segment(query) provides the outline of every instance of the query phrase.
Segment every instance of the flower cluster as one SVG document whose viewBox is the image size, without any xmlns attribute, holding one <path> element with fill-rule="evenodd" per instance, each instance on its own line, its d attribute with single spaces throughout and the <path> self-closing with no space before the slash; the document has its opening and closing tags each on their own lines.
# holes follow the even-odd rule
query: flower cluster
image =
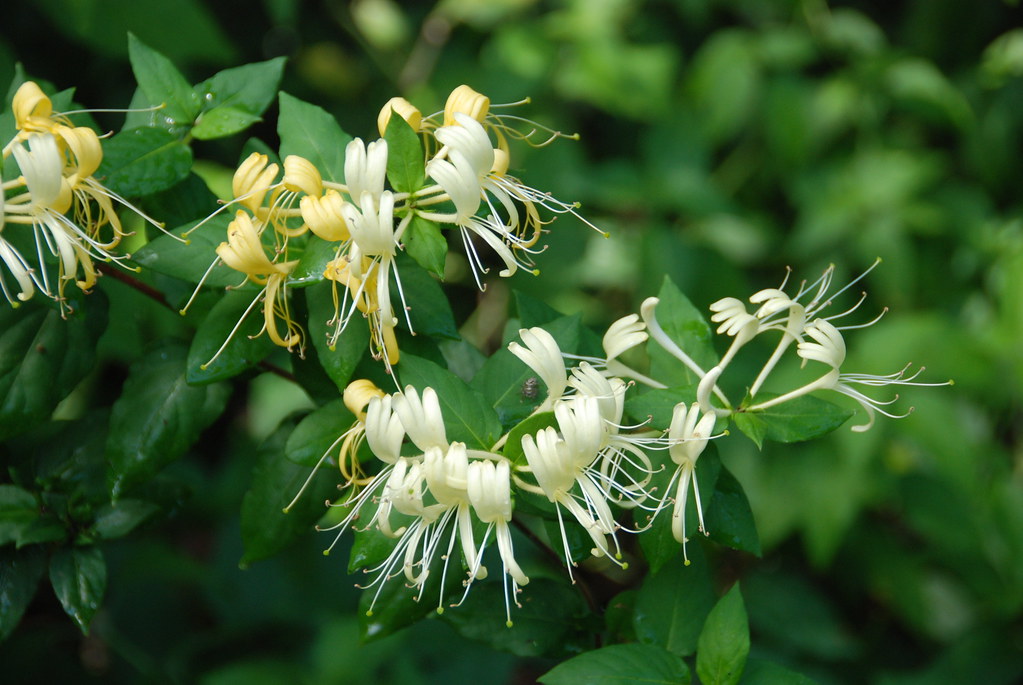
<svg viewBox="0 0 1023 685">
<path fill-rule="evenodd" d="M 381 110 L 378 122 L 381 139 L 367 143 L 357 137 L 345 147 L 344 180 L 330 180 L 309 160 L 293 155 L 284 158 L 283 169 L 258 152 L 245 159 L 234 175 L 232 205 L 236 212 L 211 268 L 221 261 L 261 287 L 250 308 L 263 301 L 264 329 L 274 343 L 290 349 L 303 344 L 300 326 L 293 320 L 288 307 L 287 285 L 297 261 L 289 256 L 289 243 L 306 234 L 332 245 L 333 255 L 322 275 L 334 284 L 335 302 L 328 343 L 332 348 L 356 311 L 368 319 L 373 354 L 390 367 L 400 359 L 395 330 L 400 321 L 391 294 L 393 280 L 407 327 L 413 329 L 395 259 L 404 246 L 405 233 L 414 219 L 459 231 L 477 284 L 482 288 L 481 275 L 487 271 L 475 243 L 485 243 L 503 263 L 500 276 L 509 276 L 519 269 L 534 271 L 530 255 L 543 248 L 538 243 L 546 221 L 540 214 L 576 214 L 576 207 L 527 186 L 509 174 L 508 138 L 529 139 L 540 127 L 521 134 L 515 126 L 522 119 L 494 113 L 488 98 L 463 85 L 451 92 L 443 112 L 426 117 L 404 98 L 394 98 Z M 387 188 L 389 160 L 395 154 L 384 137 L 395 114 L 419 136 L 424 176 L 411 188 Z M 552 131 L 544 144 L 561 135 Z M 279 332 L 279 321 L 287 329 L 284 335 Z"/>
<path fill-rule="evenodd" d="M 10 288 L 0 269 L 0 286 L 6 299 L 14 306 L 33 297 L 36 291 L 60 303 L 62 311 L 66 310 L 65 293 L 67 284 L 72 281 L 84 292 L 93 287 L 98 277 L 94 261 L 119 262 L 127 258 L 112 251 L 126 234 L 114 209 L 114 202 L 131 207 L 126 201 L 100 183 L 94 176 L 103 159 L 101 139 L 92 128 L 73 125 L 66 115 L 54 112 L 52 100 L 33 82 L 27 81 L 18 88 L 12 100 L 12 111 L 18 132 L 2 148 L 4 167 L 12 156 L 21 175 L 3 182 L 2 206 L 0 210 L 0 260 L 15 280 Z"/>
</svg>

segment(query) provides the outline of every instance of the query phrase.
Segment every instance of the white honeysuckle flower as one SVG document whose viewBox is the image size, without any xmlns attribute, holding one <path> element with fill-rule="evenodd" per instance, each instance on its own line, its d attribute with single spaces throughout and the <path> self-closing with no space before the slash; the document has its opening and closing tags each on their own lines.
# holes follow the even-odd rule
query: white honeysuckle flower
<svg viewBox="0 0 1023 685">
<path fill-rule="evenodd" d="M 619 319 L 610 325 L 602 339 L 602 344 L 608 364 L 626 351 L 645 342 L 649 337 L 646 331 L 646 326 L 637 313 L 633 313 Z"/>
<path fill-rule="evenodd" d="M 568 376 L 560 348 L 550 333 L 539 327 L 527 329 L 519 329 L 519 335 L 524 344 L 513 341 L 508 346 L 509 350 L 536 373 L 547 388 L 548 394 L 544 401 L 533 413 L 541 413 L 552 409 L 555 401 L 562 397 L 568 385 Z"/>
<path fill-rule="evenodd" d="M 752 328 L 755 333 L 759 323 L 756 317 L 748 313 L 744 304 L 735 297 L 725 297 L 711 304 L 709 308 L 713 313 L 710 318 L 712 322 L 720 324 L 716 330 L 717 333 L 735 337 L 740 334 L 749 335 L 743 331 Z"/>
<path fill-rule="evenodd" d="M 590 537 L 594 545 L 590 552 L 595 556 L 606 556 L 615 563 L 623 566 L 615 533 L 619 526 L 609 508 L 607 491 L 601 487 L 601 473 L 588 465 L 598 455 L 578 452 L 557 434 L 555 428 L 549 427 L 533 435 L 523 435 L 521 442 L 528 466 L 537 483 L 536 488 L 518 479 L 520 487 L 545 496 L 556 505 L 566 563 L 571 578 L 573 563 L 560 508 L 568 509 Z M 614 554 L 609 548 L 606 535 L 611 535 L 615 545 Z M 572 493 L 577 485 L 580 494 Z"/>
<path fill-rule="evenodd" d="M 434 446 L 447 451 L 448 445 L 443 416 L 436 391 L 430 387 L 424 388 L 421 398 L 414 386 L 408 385 L 403 393 L 395 394 L 393 402 L 394 411 L 401 421 L 406 433 L 415 445 L 424 452 Z"/>
<path fill-rule="evenodd" d="M 672 518 L 672 533 L 676 540 L 683 545 L 684 565 L 690 564 L 686 551 L 687 537 L 685 527 L 685 513 L 690 481 L 692 482 L 699 524 L 699 531 L 707 534 L 704 523 L 702 504 L 695 470 L 696 462 L 705 449 L 713 431 L 716 418 L 714 413 L 705 413 L 701 418 L 699 407 L 694 404 L 687 409 L 685 403 L 679 403 L 674 409 L 671 423 L 668 431 L 669 455 L 678 468 L 666 489 L 665 502 L 675 485 Z"/>
<path fill-rule="evenodd" d="M 17 307 L 20 301 L 26 301 L 32 297 L 35 291 L 32 269 L 17 250 L 12 247 L 7 241 L 2 238 L 2 233 L 0 233 L 0 259 L 12 274 L 21 291 L 13 297 L 4 280 L 2 271 L 0 271 L 0 287 L 5 297 L 12 306 Z M 0 213 L 0 230 L 2 230 L 2 213 Z"/>
<path fill-rule="evenodd" d="M 400 448 L 405 436 L 405 431 L 402 421 L 393 408 L 394 398 L 389 394 L 382 397 L 374 397 L 370 399 L 366 407 L 365 430 L 366 441 L 374 455 L 386 464 L 393 464 L 400 457 Z"/>
<path fill-rule="evenodd" d="M 813 342 L 803 341 L 797 344 L 797 354 L 805 361 L 816 361 L 826 364 L 834 369 L 838 370 L 846 358 L 846 346 L 840 330 L 828 321 L 823 319 L 817 319 L 804 327 L 804 334 L 813 340 Z"/>
<path fill-rule="evenodd" d="M 512 583 L 511 599 L 518 605 L 517 596 L 519 586 L 528 585 L 529 579 L 520 568 L 514 557 L 513 543 L 509 526 L 512 516 L 510 465 L 506 459 L 495 462 L 487 460 L 474 461 L 468 465 L 467 476 L 468 496 L 477 518 L 484 523 L 488 524 L 478 556 L 472 566 L 481 570 L 481 558 L 490 532 L 494 532 L 502 562 L 506 612 L 506 626 L 512 627 L 507 579 L 511 577 Z"/>
<path fill-rule="evenodd" d="M 382 138 L 366 145 L 360 138 L 356 138 L 346 145 L 344 169 L 345 179 L 349 194 L 353 201 L 362 204 L 363 193 L 368 193 L 374 204 L 378 203 L 384 191 L 388 154 L 387 142 Z"/>
<path fill-rule="evenodd" d="M 494 146 L 484 128 L 477 120 L 463 113 L 459 112 L 453 115 L 457 123 L 453 125 L 440 127 L 434 133 L 435 138 L 443 145 L 461 154 L 469 163 L 479 180 L 483 180 L 493 169 L 495 161 Z"/>
</svg>

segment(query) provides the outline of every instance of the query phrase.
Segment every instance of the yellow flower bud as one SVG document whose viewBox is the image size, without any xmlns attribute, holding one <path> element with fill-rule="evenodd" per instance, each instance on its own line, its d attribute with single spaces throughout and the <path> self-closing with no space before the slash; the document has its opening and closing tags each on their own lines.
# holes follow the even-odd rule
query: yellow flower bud
<svg viewBox="0 0 1023 685">
<path fill-rule="evenodd" d="M 463 84 L 454 89 L 448 97 L 444 110 L 444 126 L 457 124 L 454 115 L 457 111 L 463 113 L 482 123 L 489 112 L 490 99 L 474 90 L 469 86 Z"/>
<path fill-rule="evenodd" d="M 378 129 L 381 137 L 385 136 L 386 129 L 391 117 L 393 111 L 400 116 L 409 124 L 414 131 L 418 132 L 421 126 L 422 120 L 422 115 L 420 111 L 404 98 L 400 97 L 393 97 L 383 106 L 378 116 Z"/>
<path fill-rule="evenodd" d="M 345 389 L 343 393 L 343 400 L 346 407 L 361 421 L 365 421 L 366 415 L 365 411 L 370 401 L 374 397 L 384 397 L 385 393 L 371 381 L 367 379 L 358 379 L 350 383 Z"/>
<path fill-rule="evenodd" d="M 322 196 L 305 195 L 300 202 L 300 209 L 303 220 L 312 232 L 318 237 L 328 242 L 332 242 L 348 240 L 350 236 L 348 228 L 342 213 L 344 202 L 339 193 L 331 188 Z"/>
<path fill-rule="evenodd" d="M 283 184 L 286 189 L 293 192 L 303 192 L 310 196 L 320 196 L 323 192 L 322 177 L 319 171 L 308 159 L 295 155 L 290 155 L 284 159 L 284 171 Z"/>
<path fill-rule="evenodd" d="M 23 131 L 49 131 L 54 124 L 52 117 L 52 102 L 34 81 L 26 81 L 18 89 L 12 100 L 12 110 L 14 114 L 17 127 Z"/>
<path fill-rule="evenodd" d="M 270 165 L 268 156 L 254 152 L 239 166 L 233 177 L 232 188 L 234 197 L 245 207 L 254 213 L 260 208 L 265 194 L 276 177 L 279 168 L 276 163 Z"/>
</svg>

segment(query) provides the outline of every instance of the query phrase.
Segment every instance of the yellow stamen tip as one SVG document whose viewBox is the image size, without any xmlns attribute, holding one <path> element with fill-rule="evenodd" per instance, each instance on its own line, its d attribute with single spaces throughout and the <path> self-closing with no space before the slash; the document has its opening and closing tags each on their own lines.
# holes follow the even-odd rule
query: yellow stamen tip
<svg viewBox="0 0 1023 685">
<path fill-rule="evenodd" d="M 436 611 L 438 615 L 440 615 L 444 613 L 444 608 L 442 607 L 437 607 Z"/>
<path fill-rule="evenodd" d="M 684 562 L 685 567 L 686 566 L 690 566 L 691 564 L 690 560 L 686 559 Z"/>
<path fill-rule="evenodd" d="M 367 618 L 368 617 L 370 617 L 373 615 L 373 611 L 372 610 L 368 610 L 366 613 Z"/>
<path fill-rule="evenodd" d="M 513 627 L 513 623 L 511 620 L 507 620 L 506 622 L 506 626 L 507 628 L 511 628 Z"/>
<path fill-rule="evenodd" d="M 330 550 L 328 549 L 323 551 L 323 556 L 329 556 L 330 554 Z"/>
</svg>

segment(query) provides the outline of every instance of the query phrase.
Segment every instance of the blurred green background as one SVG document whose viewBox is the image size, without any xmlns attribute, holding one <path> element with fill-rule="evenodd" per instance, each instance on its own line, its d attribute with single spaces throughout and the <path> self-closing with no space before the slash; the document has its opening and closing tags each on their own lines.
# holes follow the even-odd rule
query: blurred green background
<svg viewBox="0 0 1023 685">
<path fill-rule="evenodd" d="M 34 78 L 77 89 L 77 101 L 96 107 L 127 106 L 135 86 L 127 59 L 127 30 L 175 61 L 193 83 L 222 68 L 283 55 L 289 58 L 283 90 L 330 109 L 353 136 L 374 137 L 377 106 L 397 93 L 434 112 L 452 87 L 466 82 L 498 103 L 533 98 L 519 113 L 582 138 L 538 151 L 516 148 L 515 166 L 529 184 L 582 204 L 585 216 L 613 235 L 607 240 L 569 217 L 553 225 L 539 280 L 522 275 L 477 294 L 465 269 L 452 264 L 452 285 L 467 338 L 485 347 L 498 340 L 510 287 L 532 293 L 598 327 L 636 308 L 669 274 L 698 305 L 778 285 L 789 265 L 797 278 L 813 279 L 832 262 L 842 283 L 883 257 L 867 280 L 863 319 L 889 306 L 879 325 L 849 335 L 849 369 L 888 374 L 910 361 L 926 365 L 929 380 L 955 379 L 955 387 L 906 391 L 901 406 L 916 406 L 912 416 L 806 445 L 756 447 L 740 438 L 722 442 L 722 456 L 751 499 L 765 552 L 762 559 L 728 553 L 717 559 L 722 585 L 741 577 L 753 634 L 753 653 L 786 664 L 824 684 L 1014 683 L 1023 679 L 1023 467 L 1021 396 L 1023 370 L 1023 15 L 1016 2 L 944 0 L 830 2 L 819 0 L 454 0 L 431 3 L 361 1 L 44 0 L 7 6 L 0 22 L 0 83 L 10 82 L 16 61 Z M 321 537 L 241 572 L 238 512 L 258 444 L 302 398 L 261 377 L 185 461 L 172 467 L 183 488 L 175 514 L 105 548 L 110 572 L 107 601 L 85 639 L 44 586 L 17 631 L 0 644 L 4 683 L 54 681 L 248 683 L 529 683 L 554 663 L 516 658 L 468 642 L 434 619 L 383 641 L 360 647 L 354 610 L 357 594 L 338 554 L 325 561 Z M 194 143 L 214 177 L 235 165 L 244 140 Z M 105 362 L 115 375 L 139 351 L 113 344 L 123 357 Z M 275 143 L 274 112 L 252 134 Z M 96 114 L 101 125 L 119 128 L 120 114 Z"/>
</svg>

